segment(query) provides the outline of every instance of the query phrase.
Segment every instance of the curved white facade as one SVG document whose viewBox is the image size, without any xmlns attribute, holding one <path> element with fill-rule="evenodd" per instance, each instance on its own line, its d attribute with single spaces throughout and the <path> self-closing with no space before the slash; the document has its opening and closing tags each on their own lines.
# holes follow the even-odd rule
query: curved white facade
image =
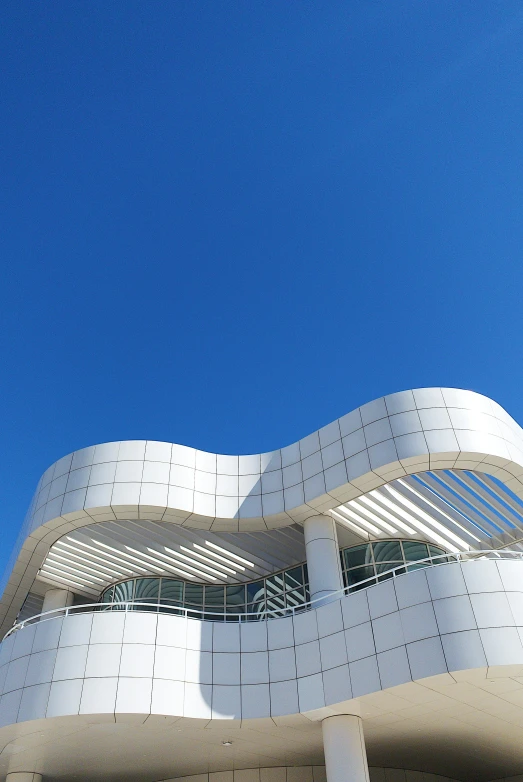
<svg viewBox="0 0 523 782">
<path fill-rule="evenodd" d="M 0 772 L 13 782 L 21 772 L 49 779 L 123 779 L 140 782 L 189 778 L 193 782 L 312 782 L 325 778 L 325 748 L 328 782 L 343 779 L 350 766 L 353 782 L 435 782 L 439 779 L 490 781 L 523 775 L 523 751 L 519 737 L 523 721 L 523 560 L 518 551 L 519 497 L 523 497 L 523 431 L 496 403 L 470 391 L 424 389 L 396 394 L 369 403 L 290 447 L 257 456 L 216 456 L 185 447 L 148 441 L 112 443 L 78 451 L 54 464 L 41 479 L 8 573 L 0 606 L 5 634 L 29 594 L 65 607 L 12 630 L 0 646 Z M 198 563 L 207 588 L 251 581 L 270 571 L 270 561 L 293 563 L 291 534 L 270 531 L 304 523 L 307 562 L 313 602 L 283 608 L 278 619 L 265 614 L 222 617 L 232 621 L 209 621 L 205 611 L 127 603 L 81 608 L 89 591 L 59 590 L 61 580 L 83 584 L 82 550 L 101 593 L 107 582 L 104 566 L 128 578 L 171 577 L 181 562 L 194 582 Z M 493 476 L 480 490 L 487 504 L 466 510 L 470 502 L 458 484 L 448 531 L 462 513 L 468 555 L 454 562 L 438 555 L 418 564 L 377 562 L 374 552 L 352 529 L 339 527 L 330 512 L 358 497 L 367 498 L 367 541 L 374 530 L 432 544 L 445 530 L 445 499 L 426 500 L 394 507 L 370 492 L 409 474 L 444 471 L 459 477 L 460 469 Z M 489 546 L 471 533 L 479 513 L 492 525 L 505 514 L 515 555 L 473 555 Z M 344 544 L 372 559 L 373 578 L 352 588 L 340 568 L 337 535 L 348 536 Z M 85 540 L 79 550 L 68 536 L 83 528 L 97 534 L 101 550 Z M 190 530 L 178 548 L 161 533 L 169 534 L 173 524 Z M 503 540 L 503 530 L 491 539 Z"/>
</svg>

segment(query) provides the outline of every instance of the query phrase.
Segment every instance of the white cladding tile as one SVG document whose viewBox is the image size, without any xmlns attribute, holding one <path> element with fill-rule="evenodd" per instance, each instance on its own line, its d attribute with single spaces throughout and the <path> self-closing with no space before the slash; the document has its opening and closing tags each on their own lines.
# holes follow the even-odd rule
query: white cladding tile
<svg viewBox="0 0 523 782">
<path fill-rule="evenodd" d="M 300 712 L 305 712 L 321 708 L 325 706 L 325 700 L 323 688 L 323 681 L 321 673 L 316 674 L 297 679 L 298 687 L 298 695 Z"/>
<path fill-rule="evenodd" d="M 376 649 L 377 652 L 380 653 L 404 644 L 404 636 L 399 612 L 397 611 L 372 620 L 372 627 Z"/>
<path fill-rule="evenodd" d="M 322 671 L 338 667 L 348 662 L 347 652 L 344 632 L 342 631 L 320 639 L 320 652 Z"/>
<path fill-rule="evenodd" d="M 235 686 L 213 685 L 212 692 L 212 719 L 241 719 L 241 686 Z"/>
<path fill-rule="evenodd" d="M 224 685 L 240 685 L 240 653 L 226 653 L 214 652 L 212 657 L 213 669 L 213 684 Z"/>
<path fill-rule="evenodd" d="M 155 714 L 183 716 L 185 685 L 183 681 L 174 681 L 158 679 L 153 679 L 151 706 L 151 713 Z"/>
<path fill-rule="evenodd" d="M 338 667 L 332 668 L 323 672 L 323 683 L 325 699 L 325 704 L 329 705 L 352 699 L 352 690 L 348 663 Z"/>
<path fill-rule="evenodd" d="M 405 646 L 399 646 L 378 654 L 377 657 L 381 685 L 384 689 L 400 685 L 411 681 L 411 674 L 406 650 Z"/>
<path fill-rule="evenodd" d="M 125 621 L 123 639 L 123 643 L 134 644 L 154 644 L 156 641 L 157 619 L 157 615 L 152 613 L 130 612 L 125 613 Z"/>
<path fill-rule="evenodd" d="M 255 684 L 253 685 L 245 684 L 241 686 L 242 714 L 242 719 L 269 717 L 271 713 L 270 704 L 270 689 L 268 684 Z M 237 782 L 237 772 L 235 772 L 235 782 Z"/>
<path fill-rule="evenodd" d="M 516 628 L 512 627 L 499 627 L 495 628 L 479 629 L 482 644 L 486 657 L 488 666 L 497 666 L 523 664 L 523 648 L 521 639 Z"/>
<path fill-rule="evenodd" d="M 128 678 L 119 676 L 115 712 L 120 713 L 137 713 L 142 714 L 150 712 L 152 691 L 152 678 L 140 678 L 132 677 Z"/>
<path fill-rule="evenodd" d="M 367 591 L 360 591 L 344 597 L 340 602 L 342 613 L 344 628 L 348 629 L 357 625 L 370 621 L 370 613 L 368 604 Z"/>
<path fill-rule="evenodd" d="M 287 648 L 269 651 L 269 673 L 271 682 L 283 681 L 296 679 L 296 659 L 294 646 L 291 648 Z"/>
<path fill-rule="evenodd" d="M 186 650 L 170 646 L 156 646 L 155 652 L 154 675 L 154 679 L 166 679 L 184 681 L 185 677 Z"/>
<path fill-rule="evenodd" d="M 233 623 L 215 622 L 213 632 L 213 652 L 240 652 L 240 628 L 239 624 Z"/>
<path fill-rule="evenodd" d="M 32 653 L 58 647 L 58 645 L 62 624 L 62 617 L 39 622 L 35 632 Z"/>
<path fill-rule="evenodd" d="M 299 712 L 298 701 L 297 683 L 295 679 L 291 681 L 272 682 L 270 685 L 271 713 L 272 717 L 295 713 Z"/>
<path fill-rule="evenodd" d="M 122 647 L 119 675 L 121 677 L 147 677 L 152 678 L 153 674 L 155 649 L 153 645 L 143 644 L 124 643 Z"/>
<path fill-rule="evenodd" d="M 449 672 L 461 671 L 468 669 L 481 668 L 487 665 L 487 661 L 480 636 L 479 631 L 474 629 L 462 632 L 453 632 L 449 634 L 442 634 L 441 638 L 444 654 Z M 452 600 L 456 600 L 460 598 L 449 598 Z"/>
<path fill-rule="evenodd" d="M 53 674 L 53 681 L 69 679 L 79 679 L 83 678 L 85 674 L 87 654 L 89 646 L 85 645 L 80 646 L 64 647 L 58 649 Z"/>
<path fill-rule="evenodd" d="M 469 596 L 466 595 L 455 596 L 434 601 L 434 608 L 439 631 L 441 635 L 449 633 L 455 633 L 472 630 L 476 628 L 476 622 Z"/>
<path fill-rule="evenodd" d="M 54 717 L 78 714 L 80 707 L 83 684 L 83 679 L 73 679 L 65 681 L 54 681 L 51 686 L 47 707 L 47 718 Z"/>
<path fill-rule="evenodd" d="M 90 639 L 93 615 L 87 614 L 79 614 L 77 615 L 70 615 L 64 618 L 61 631 L 59 642 L 60 647 L 81 645 L 89 643 Z"/>
<path fill-rule="evenodd" d="M 114 713 L 116 704 L 116 697 L 118 681 L 116 677 L 105 677 L 103 678 L 87 678 L 84 680 L 79 712 L 81 714 L 101 714 Z"/>
<path fill-rule="evenodd" d="M 46 715 L 51 685 L 50 683 L 46 683 L 24 688 L 17 717 L 17 722 L 23 722 L 31 720 L 43 719 Z M 75 712 L 66 712 L 69 713 L 77 713 Z"/>
<path fill-rule="evenodd" d="M 257 652 L 241 653 L 241 680 L 242 686 L 246 684 L 260 684 L 269 682 L 269 659 L 268 652 L 264 651 Z"/>
<path fill-rule="evenodd" d="M 430 594 L 428 586 L 427 577 L 424 569 L 420 569 L 395 578 L 394 582 L 398 606 L 400 609 L 430 601 Z"/>
<path fill-rule="evenodd" d="M 209 684 L 199 684 L 186 682 L 185 687 L 184 710 L 184 716 L 187 717 L 203 719 L 210 719 L 212 714 L 211 710 L 212 692 L 212 686 Z"/>
<path fill-rule="evenodd" d="M 348 658 L 349 663 L 375 654 L 375 646 L 371 623 L 367 622 L 358 625 L 349 629 L 345 630 L 345 635 Z"/>
<path fill-rule="evenodd" d="M 186 661 L 185 678 L 187 682 L 196 683 L 200 682 L 203 684 L 212 684 L 212 653 L 187 649 L 186 654 Z"/>
<path fill-rule="evenodd" d="M 268 649 L 267 632 L 267 626 L 265 621 L 240 623 L 240 641 L 242 653 L 249 652 L 265 651 Z"/>
<path fill-rule="evenodd" d="M 434 637 L 415 642 L 407 645 L 407 652 L 413 681 L 447 672 L 447 669 L 440 637 Z"/>
<path fill-rule="evenodd" d="M 294 646 L 294 641 L 292 617 L 283 617 L 283 618 L 268 620 L 267 622 L 268 640 L 268 646 L 269 650 L 280 649 Z"/>
<path fill-rule="evenodd" d="M 88 651 L 85 672 L 85 678 L 110 677 L 115 677 L 119 675 L 121 652 L 122 648 L 121 644 L 98 644 L 90 645 Z"/>
<path fill-rule="evenodd" d="M 477 625 L 480 628 L 510 627 L 514 625 L 514 621 L 508 600 L 505 593 L 486 593 L 482 594 L 471 594 L 470 598 Z"/>
<path fill-rule="evenodd" d="M 502 582 L 495 561 L 490 560 L 478 560 L 466 563 L 462 568 L 464 579 L 469 593 L 497 592 L 503 590 Z"/>
<path fill-rule="evenodd" d="M 109 612 L 111 613 L 95 614 L 93 618 L 90 642 L 91 644 L 104 643 L 121 644 L 123 640 L 124 625 L 125 619 L 125 613 Z"/>
<path fill-rule="evenodd" d="M 25 681 L 25 686 L 29 686 L 46 683 L 51 681 L 53 677 L 53 671 L 55 665 L 57 650 L 55 649 L 34 653 L 30 656 Z"/>
<path fill-rule="evenodd" d="M 398 608 L 393 581 L 385 582 L 371 587 L 367 590 L 367 594 L 371 618 L 374 619 L 397 610 Z"/>
<path fill-rule="evenodd" d="M 312 641 L 301 645 L 295 648 L 296 658 L 296 668 L 298 677 L 304 677 L 321 672 L 321 663 L 319 641 Z"/>
<path fill-rule="evenodd" d="M 359 697 L 374 692 L 379 691 L 381 687 L 376 656 L 374 655 L 356 661 L 349 664 L 349 669 L 352 687 L 353 697 Z"/>
<path fill-rule="evenodd" d="M 294 637 L 296 646 L 318 639 L 318 629 L 316 616 L 318 611 L 307 611 L 296 615 L 293 617 L 294 631 Z"/>
</svg>

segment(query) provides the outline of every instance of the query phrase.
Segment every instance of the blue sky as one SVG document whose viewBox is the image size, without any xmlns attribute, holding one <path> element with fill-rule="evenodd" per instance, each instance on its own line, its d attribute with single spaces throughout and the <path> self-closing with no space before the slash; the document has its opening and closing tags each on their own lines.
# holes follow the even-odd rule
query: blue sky
<svg viewBox="0 0 523 782">
<path fill-rule="evenodd" d="M 52 461 L 79 447 L 110 440 L 146 438 L 173 441 L 223 453 L 259 452 L 288 444 L 372 398 L 409 387 L 443 385 L 470 388 L 494 397 L 523 422 L 521 385 L 523 201 L 523 11 L 520 2 L 425 0 L 331 2 L 277 1 L 94 0 L 90 2 L 5 0 L 0 38 L 0 171 L 0 338 L 1 342 L 0 567 L 4 564 L 40 474 Z"/>
</svg>

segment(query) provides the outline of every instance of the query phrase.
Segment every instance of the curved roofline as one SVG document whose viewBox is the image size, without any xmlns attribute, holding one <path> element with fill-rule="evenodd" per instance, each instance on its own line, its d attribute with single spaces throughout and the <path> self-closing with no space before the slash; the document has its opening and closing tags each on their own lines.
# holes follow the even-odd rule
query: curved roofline
<svg viewBox="0 0 523 782">
<path fill-rule="evenodd" d="M 516 495 L 523 497 L 523 430 L 498 403 L 476 392 L 444 388 L 427 388 L 399 392 L 373 400 L 291 445 L 269 453 L 244 456 L 228 456 L 208 453 L 185 446 L 153 441 L 123 441 L 84 448 L 60 459 L 43 473 L 0 587 L 4 591 L 0 605 L 0 628 L 13 621 L 51 545 L 68 532 L 93 523 L 118 519 L 153 519 L 216 532 L 237 532 L 272 529 L 286 526 L 331 509 L 406 474 L 449 468 L 487 471 L 508 485 Z"/>
</svg>

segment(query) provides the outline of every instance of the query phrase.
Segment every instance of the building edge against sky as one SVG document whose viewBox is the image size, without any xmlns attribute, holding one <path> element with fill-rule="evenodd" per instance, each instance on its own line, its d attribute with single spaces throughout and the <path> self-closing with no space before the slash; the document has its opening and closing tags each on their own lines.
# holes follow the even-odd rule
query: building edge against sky
<svg viewBox="0 0 523 782">
<path fill-rule="evenodd" d="M 297 782 L 477 780 L 523 779 L 523 495 L 523 430 L 497 403 L 471 391 L 435 388 L 402 392 L 372 401 L 287 448 L 261 455 L 221 456 L 163 442 L 129 441 L 88 447 L 61 459 L 42 475 L 1 586 L 0 617 L 4 639 L 0 646 L 0 774 L 12 782 L 64 779 L 156 782 L 192 777 L 195 782 Z"/>
</svg>

